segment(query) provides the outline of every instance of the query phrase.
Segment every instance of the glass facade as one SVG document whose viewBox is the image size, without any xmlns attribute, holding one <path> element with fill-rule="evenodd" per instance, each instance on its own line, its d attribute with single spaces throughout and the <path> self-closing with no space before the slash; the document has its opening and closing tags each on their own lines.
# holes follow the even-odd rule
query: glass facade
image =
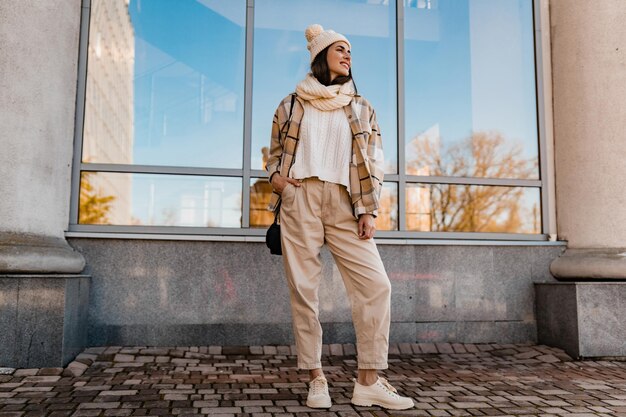
<svg viewBox="0 0 626 417">
<path fill-rule="evenodd" d="M 91 0 L 85 76 L 84 119 L 79 159 L 80 182 L 74 186 L 78 196 L 71 226 L 76 230 L 115 231 L 117 226 L 132 227 L 139 232 L 145 225 L 162 232 L 199 233 L 198 228 L 239 230 L 239 234 L 258 234 L 273 221 L 273 214 L 265 210 L 272 192 L 265 173 L 273 112 L 281 99 L 292 91 L 310 69 L 304 29 L 313 22 L 345 34 L 352 43 L 353 74 L 358 91 L 375 107 L 384 142 L 386 172 L 377 227 L 391 236 L 444 236 L 449 232 L 537 235 L 542 233 L 540 164 L 532 0 L 223 0 Z"/>
</svg>

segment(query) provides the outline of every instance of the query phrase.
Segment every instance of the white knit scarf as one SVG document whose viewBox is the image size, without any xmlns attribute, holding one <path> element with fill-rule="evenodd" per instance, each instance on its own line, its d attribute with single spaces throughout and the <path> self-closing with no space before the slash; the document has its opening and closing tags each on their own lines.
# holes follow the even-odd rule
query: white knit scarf
<svg viewBox="0 0 626 417">
<path fill-rule="evenodd" d="M 321 83 L 314 77 L 312 73 L 309 73 L 304 80 L 299 83 L 296 88 L 296 93 L 302 98 L 306 100 L 317 109 L 324 111 L 334 110 L 348 105 L 355 93 L 352 81 L 347 82 L 343 84 L 338 84 L 326 86 Z"/>
</svg>

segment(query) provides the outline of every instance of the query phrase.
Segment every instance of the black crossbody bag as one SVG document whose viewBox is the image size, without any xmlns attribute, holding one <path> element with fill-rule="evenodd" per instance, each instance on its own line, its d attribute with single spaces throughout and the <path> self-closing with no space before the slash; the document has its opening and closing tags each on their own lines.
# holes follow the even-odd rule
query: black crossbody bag
<svg viewBox="0 0 626 417">
<path fill-rule="evenodd" d="M 266 244 L 269 249 L 271 254 L 276 255 L 282 255 L 281 233 L 279 216 L 280 214 L 280 201 L 277 207 L 276 206 L 274 222 L 271 224 L 266 233 Z M 287 123 L 287 133 L 289 130 L 289 126 L 291 121 L 294 102 L 295 100 L 295 94 L 292 94 L 291 101 L 289 116 Z M 282 202 L 282 196 L 281 199 Z"/>
</svg>

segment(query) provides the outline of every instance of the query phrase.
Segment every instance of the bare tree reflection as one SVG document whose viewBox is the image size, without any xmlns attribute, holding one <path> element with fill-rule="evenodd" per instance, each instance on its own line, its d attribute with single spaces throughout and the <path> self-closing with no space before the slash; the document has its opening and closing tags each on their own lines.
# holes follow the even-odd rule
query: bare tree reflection
<svg viewBox="0 0 626 417">
<path fill-rule="evenodd" d="M 506 233 L 539 233 L 538 207 L 536 202 L 529 210 L 528 205 L 523 203 L 526 188 L 518 187 L 436 184 L 420 184 L 409 189 L 407 200 L 407 221 L 409 229 L 427 231 L 497 232 Z M 523 159 L 521 146 L 506 146 L 506 139 L 498 132 L 476 132 L 470 137 L 442 151 L 438 135 L 419 135 L 412 143 L 413 150 L 415 156 L 408 166 L 408 173 L 414 175 L 526 179 L 535 177 L 538 167 L 536 158 Z"/>
</svg>

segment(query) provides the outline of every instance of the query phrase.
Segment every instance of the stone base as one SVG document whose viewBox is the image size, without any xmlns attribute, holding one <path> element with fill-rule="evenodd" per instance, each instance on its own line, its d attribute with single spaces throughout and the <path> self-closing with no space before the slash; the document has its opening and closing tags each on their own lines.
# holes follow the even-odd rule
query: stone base
<svg viewBox="0 0 626 417">
<path fill-rule="evenodd" d="M 86 264 L 82 255 L 71 248 L 64 239 L 51 237 L 18 233 L 0 232 L 0 274 L 47 274 L 51 273 L 66 274 L 73 274 L 80 273 Z"/>
<path fill-rule="evenodd" d="M 574 282 L 570 283 L 535 283 L 536 303 L 536 312 L 539 343 L 562 348 L 573 358 L 626 357 L 626 290 L 626 282 Z"/>
<path fill-rule="evenodd" d="M 0 275 L 0 350 L 0 367 L 23 368 L 52 367 L 63 367 L 85 348 L 87 341 L 87 323 L 90 277 L 83 275 Z"/>
<path fill-rule="evenodd" d="M 561 256 L 557 258 L 551 263 L 550 268 L 551 273 L 559 280 L 573 280 L 590 279 L 613 280 L 621 280 L 626 279 L 626 248 L 580 249 L 576 249 L 568 248 Z"/>
</svg>

